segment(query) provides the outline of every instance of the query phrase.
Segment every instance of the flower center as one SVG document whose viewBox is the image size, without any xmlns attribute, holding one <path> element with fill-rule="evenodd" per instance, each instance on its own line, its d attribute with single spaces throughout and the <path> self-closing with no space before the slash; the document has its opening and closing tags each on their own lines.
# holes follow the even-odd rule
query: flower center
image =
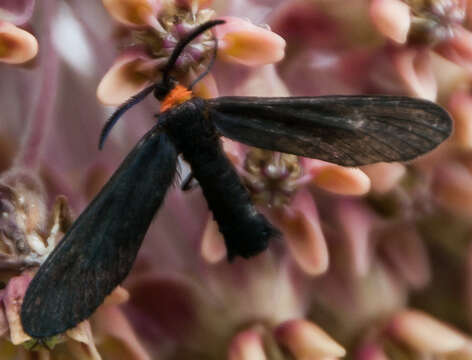
<svg viewBox="0 0 472 360">
<path fill-rule="evenodd" d="M 409 35 L 409 42 L 417 44 L 433 46 L 454 36 L 453 30 L 453 26 L 464 22 L 465 18 L 465 10 L 458 1 L 454 0 L 404 0 L 410 6 L 412 13 L 412 23 Z"/>
<path fill-rule="evenodd" d="M 303 172 L 297 156 L 289 154 L 275 153 L 271 151 L 254 148 L 248 152 L 245 163 L 245 169 L 247 173 L 243 175 L 243 180 L 250 191 L 253 198 L 254 202 L 271 207 L 280 207 L 289 203 L 298 186 L 297 180 L 301 177 Z"/>
<path fill-rule="evenodd" d="M 159 17 L 159 22 L 164 30 L 164 32 L 158 32 L 153 29 L 133 32 L 136 43 L 143 45 L 152 58 L 156 59 L 157 68 L 159 68 L 165 65 L 179 41 L 184 38 L 194 29 L 201 24 L 211 19 L 214 15 L 214 11 L 209 9 L 203 9 L 194 14 L 184 10 L 176 10 L 172 12 L 163 12 Z M 186 46 L 177 60 L 175 65 L 174 72 L 178 80 L 185 80 L 178 77 L 186 77 L 189 73 L 200 73 L 204 68 L 204 64 L 211 54 L 214 46 L 214 42 L 210 33 L 206 32 Z"/>
</svg>

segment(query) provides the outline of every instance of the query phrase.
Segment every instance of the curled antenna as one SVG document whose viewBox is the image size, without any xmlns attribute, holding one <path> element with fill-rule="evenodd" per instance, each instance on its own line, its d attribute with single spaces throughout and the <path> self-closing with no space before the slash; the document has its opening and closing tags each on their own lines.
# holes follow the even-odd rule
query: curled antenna
<svg viewBox="0 0 472 360">
<path fill-rule="evenodd" d="M 133 96 L 120 106 L 111 116 L 107 121 L 102 129 L 99 141 L 99 149 L 101 150 L 108 135 L 112 128 L 123 114 L 132 107 L 146 98 L 154 89 L 156 85 L 154 84 L 142 90 L 142 91 L 137 94 Z"/>
<path fill-rule="evenodd" d="M 183 50 L 190 42 L 207 30 L 217 25 L 224 24 L 225 20 L 212 20 L 201 25 L 191 32 L 183 39 L 178 42 L 163 70 L 163 76 L 161 82 L 165 87 L 170 88 L 170 73 Z M 157 83 L 151 85 L 132 97 L 118 108 L 107 121 L 102 130 L 99 141 L 99 149 L 102 149 L 105 141 L 112 128 L 124 113 L 132 107 L 146 98 L 156 87 Z M 214 53 L 207 70 L 197 78 L 197 82 L 208 73 L 209 69 L 213 63 L 216 56 L 217 43 L 215 38 L 215 48 Z M 193 86 L 196 81 L 194 81 L 191 86 Z"/>
<path fill-rule="evenodd" d="M 194 30 L 185 38 L 180 41 L 176 46 L 169 60 L 164 68 L 162 82 L 167 85 L 169 84 L 170 76 L 170 72 L 174 66 L 178 58 L 185 47 L 187 45 L 193 40 L 207 30 L 217 25 L 223 24 L 226 22 L 223 20 L 212 20 L 214 21 L 209 21 L 201 25 Z"/>
</svg>

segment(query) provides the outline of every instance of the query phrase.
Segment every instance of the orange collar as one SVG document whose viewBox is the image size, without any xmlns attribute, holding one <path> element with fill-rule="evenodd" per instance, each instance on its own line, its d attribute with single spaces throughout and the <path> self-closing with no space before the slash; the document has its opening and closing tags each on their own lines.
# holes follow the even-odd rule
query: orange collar
<svg viewBox="0 0 472 360">
<path fill-rule="evenodd" d="M 176 85 L 164 99 L 161 103 L 160 112 L 162 113 L 177 105 L 181 104 L 186 101 L 193 97 L 192 91 L 181 85 Z"/>
</svg>

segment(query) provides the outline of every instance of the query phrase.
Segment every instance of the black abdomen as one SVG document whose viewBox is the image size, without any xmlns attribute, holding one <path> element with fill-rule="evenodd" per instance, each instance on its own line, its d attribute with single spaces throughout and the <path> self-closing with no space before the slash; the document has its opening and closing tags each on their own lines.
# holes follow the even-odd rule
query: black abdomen
<svg viewBox="0 0 472 360">
<path fill-rule="evenodd" d="M 190 163 L 194 176 L 199 182 L 210 209 L 225 240 L 229 260 L 238 255 L 246 258 L 257 254 L 267 248 L 269 240 L 279 234 L 278 230 L 273 227 L 262 214 L 257 211 L 252 203 L 248 192 L 241 182 L 234 168 L 225 155 L 214 126 L 204 115 L 204 103 L 199 99 L 194 99 L 172 110 L 164 122 L 163 126 L 185 159 Z"/>
</svg>

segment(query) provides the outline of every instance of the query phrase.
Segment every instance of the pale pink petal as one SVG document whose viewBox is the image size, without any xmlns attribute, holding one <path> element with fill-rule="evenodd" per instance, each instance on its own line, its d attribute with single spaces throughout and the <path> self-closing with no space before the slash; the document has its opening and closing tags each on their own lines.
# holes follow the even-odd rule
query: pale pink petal
<svg viewBox="0 0 472 360">
<path fill-rule="evenodd" d="M 115 359 L 140 360 L 149 360 L 150 356 L 141 344 L 123 312 L 116 306 L 101 306 L 95 314 L 93 318 L 94 330 L 95 337 L 102 339 L 102 343 L 98 343 L 98 347 L 104 359 Z"/>
<path fill-rule="evenodd" d="M 83 321 L 73 328 L 66 331 L 66 335 L 76 341 L 68 341 L 67 345 L 71 350 L 72 353 L 78 358 L 86 360 L 100 360 L 102 359 L 96 348 L 93 337 L 89 321 Z"/>
<path fill-rule="evenodd" d="M 385 256 L 390 265 L 394 268 L 395 272 L 401 276 L 411 287 L 418 289 L 423 288 L 429 283 L 431 276 L 431 270 L 427 251 L 419 234 L 413 226 L 407 224 L 403 224 L 388 230 L 384 235 L 380 237 L 382 254 Z"/>
<path fill-rule="evenodd" d="M 207 74 L 204 78 L 199 81 L 195 85 L 192 90 L 194 94 L 202 98 L 207 99 L 214 98 L 218 96 L 218 90 L 215 79 L 214 78 L 211 74 Z"/>
<path fill-rule="evenodd" d="M 228 356 L 228 360 L 265 360 L 267 359 L 264 348 L 263 340 L 261 334 L 255 330 L 249 329 L 251 330 L 246 330 L 239 333 L 231 340 L 229 347 Z"/>
<path fill-rule="evenodd" d="M 131 97 L 136 94 L 154 81 L 156 75 L 152 60 L 145 53 L 133 51 L 124 54 L 118 58 L 102 79 L 97 89 L 97 97 L 104 105 L 119 105 L 123 103 Z"/>
<path fill-rule="evenodd" d="M 399 163 L 378 163 L 376 164 L 367 165 L 362 167 L 362 171 L 370 178 L 371 182 L 371 190 L 379 194 L 384 194 L 392 190 L 396 186 L 406 173 L 406 169 L 404 165 Z"/>
<path fill-rule="evenodd" d="M 8 319 L 7 319 L 3 302 L 1 302 L 0 305 L 0 337 L 2 337 L 6 334 L 9 329 Z M 5 290 L 0 290 L 0 299 L 4 299 L 3 298 L 5 294 Z"/>
<path fill-rule="evenodd" d="M 350 14 L 352 1 L 349 1 L 349 6 L 327 6 L 332 9 L 327 12 L 323 5 L 317 1 L 283 1 L 270 14 L 270 23 L 273 29 L 287 41 L 287 55 L 277 66 L 277 70 L 292 95 L 309 96 L 340 94 L 358 94 L 364 92 L 370 69 L 371 56 L 366 52 L 365 47 L 355 46 L 355 51 L 348 43 L 353 33 L 362 33 L 365 25 L 369 30 L 368 36 L 372 36 L 372 29 L 366 18 L 366 7 L 358 14 L 362 14 L 362 21 L 356 21 L 357 15 Z M 337 8 L 346 16 L 343 20 L 333 13 L 340 14 Z M 359 9 L 357 1 L 353 8 Z M 354 25 L 354 32 L 350 31 Z M 362 4 L 367 5 L 367 1 Z"/>
<path fill-rule="evenodd" d="M 296 359 L 312 359 L 335 358 L 345 356 L 346 352 L 344 348 L 319 327 L 313 323 L 303 319 L 298 319 L 294 320 L 290 320 L 278 326 L 275 332 L 275 335 L 278 342 L 288 348 Z"/>
<path fill-rule="evenodd" d="M 280 214 L 276 215 L 275 219 L 279 229 L 283 232 L 284 238 L 289 248 L 292 255 L 299 266 L 307 273 L 311 275 L 318 275 L 327 271 L 329 262 L 328 250 L 319 219 L 317 210 L 311 195 L 306 189 L 298 191 L 290 207 Z"/>
<path fill-rule="evenodd" d="M 457 90 L 451 97 L 449 101 L 448 108 L 454 120 L 454 130 L 453 137 L 454 141 L 462 147 L 470 149 L 472 146 L 472 97 L 469 91 Z"/>
<path fill-rule="evenodd" d="M 443 43 L 435 49 L 437 52 L 449 60 L 465 68 L 470 72 L 472 69 L 472 32 L 466 29 L 461 26 L 456 26 L 453 31 L 454 31 L 454 35 L 447 41 Z"/>
<path fill-rule="evenodd" d="M 106 305 L 118 305 L 124 303 L 128 301 L 130 296 L 129 292 L 124 288 L 121 286 L 117 286 L 110 295 L 108 295 L 105 299 L 103 304 Z"/>
<path fill-rule="evenodd" d="M 32 14 L 35 4 L 35 0 L 2 0 L 0 3 L 0 19 L 5 21 L 10 22 L 16 25 L 21 25 L 28 21 Z"/>
<path fill-rule="evenodd" d="M 458 163 L 447 163 L 437 168 L 435 173 L 432 193 L 434 197 L 442 206 L 455 213 L 467 216 L 472 216 L 472 174 L 466 167 Z"/>
<path fill-rule="evenodd" d="M 218 228 L 216 221 L 211 216 L 207 222 L 202 236 L 201 247 L 201 254 L 204 259 L 209 263 L 217 263 L 221 261 L 225 258 L 227 253 L 225 244 L 224 239 Z"/>
<path fill-rule="evenodd" d="M 33 277 L 26 273 L 24 274 L 10 279 L 5 289 L 5 294 L 3 298 L 3 303 L 5 310 L 5 314 L 8 321 L 10 332 L 10 339 L 13 344 L 18 345 L 32 338 L 24 332 L 21 322 L 20 315 L 21 308 L 26 291 L 32 278 Z"/>
<path fill-rule="evenodd" d="M 179 7 L 195 11 L 196 10 L 210 7 L 212 5 L 213 1 L 214 0 L 175 0 L 175 4 Z"/>
<path fill-rule="evenodd" d="M 393 60 L 396 70 L 410 94 L 412 96 L 434 101 L 437 95 L 437 85 L 430 58 L 429 50 L 420 50 L 413 48 L 402 48 L 393 53 Z"/>
<path fill-rule="evenodd" d="M 233 95 L 240 96 L 250 96 L 273 97 L 285 97 L 290 96 L 290 93 L 286 86 L 279 76 L 273 63 L 253 69 L 250 73 L 248 79 L 236 88 Z"/>
<path fill-rule="evenodd" d="M 278 35 L 271 31 L 235 17 L 221 17 L 227 24 L 215 27 L 215 32 L 219 41 L 218 52 L 219 57 L 227 61 L 238 63 L 249 66 L 255 66 L 278 62 L 284 57 L 285 47 L 285 40 Z"/>
<path fill-rule="evenodd" d="M 22 29 L 21 29 L 10 23 L 0 21 L 0 62 L 3 62 L 11 64 L 19 64 L 30 60 L 35 57 L 38 51 L 38 44 L 36 38 L 28 32 Z"/>
<path fill-rule="evenodd" d="M 245 153 L 243 147 L 240 143 L 227 138 L 222 138 L 222 145 L 226 155 L 235 166 L 240 167 L 244 165 Z"/>
<path fill-rule="evenodd" d="M 156 17 L 162 6 L 162 2 L 159 0 L 102 0 L 103 4 L 111 15 L 118 21 L 125 25 L 132 26 L 143 26 L 148 25 L 154 27 L 156 22 L 157 22 Z"/>
<path fill-rule="evenodd" d="M 443 354 L 458 351 L 464 348 L 469 340 L 465 336 L 446 324 L 437 320 L 429 315 L 423 312 L 415 310 L 406 310 L 394 316 L 391 322 L 390 329 L 395 336 L 415 350 L 422 353 L 433 354 Z"/>
<path fill-rule="evenodd" d="M 406 42 L 411 23 L 410 10 L 409 6 L 405 3 L 399 0 L 372 0 L 370 7 L 370 17 L 374 24 L 381 33 L 396 42 L 402 44 Z"/>
<path fill-rule="evenodd" d="M 310 174 L 313 178 L 313 183 L 327 191 L 342 195 L 365 195 L 370 189 L 370 180 L 367 175 L 363 173 L 363 171 L 357 168 L 353 168 L 345 167 L 316 160 L 306 160 L 304 163 L 304 168 L 307 174 Z"/>
<path fill-rule="evenodd" d="M 347 240 L 349 251 L 352 261 L 353 273 L 358 276 L 365 276 L 369 270 L 371 261 L 371 251 L 369 238 L 372 227 L 372 217 L 366 208 L 360 203 L 347 200 L 342 200 L 337 204 L 336 213 L 340 228 Z"/>
<path fill-rule="evenodd" d="M 466 259 L 466 267 L 465 271 L 466 277 L 466 291 L 467 309 L 469 317 L 469 324 L 472 319 L 472 263 L 472 242 L 469 242 Z"/>
<path fill-rule="evenodd" d="M 355 358 L 355 360 L 389 360 L 389 359 L 385 353 L 382 346 L 379 344 L 372 343 L 368 343 L 366 344 L 362 344 L 360 348 L 356 351 Z"/>
</svg>

